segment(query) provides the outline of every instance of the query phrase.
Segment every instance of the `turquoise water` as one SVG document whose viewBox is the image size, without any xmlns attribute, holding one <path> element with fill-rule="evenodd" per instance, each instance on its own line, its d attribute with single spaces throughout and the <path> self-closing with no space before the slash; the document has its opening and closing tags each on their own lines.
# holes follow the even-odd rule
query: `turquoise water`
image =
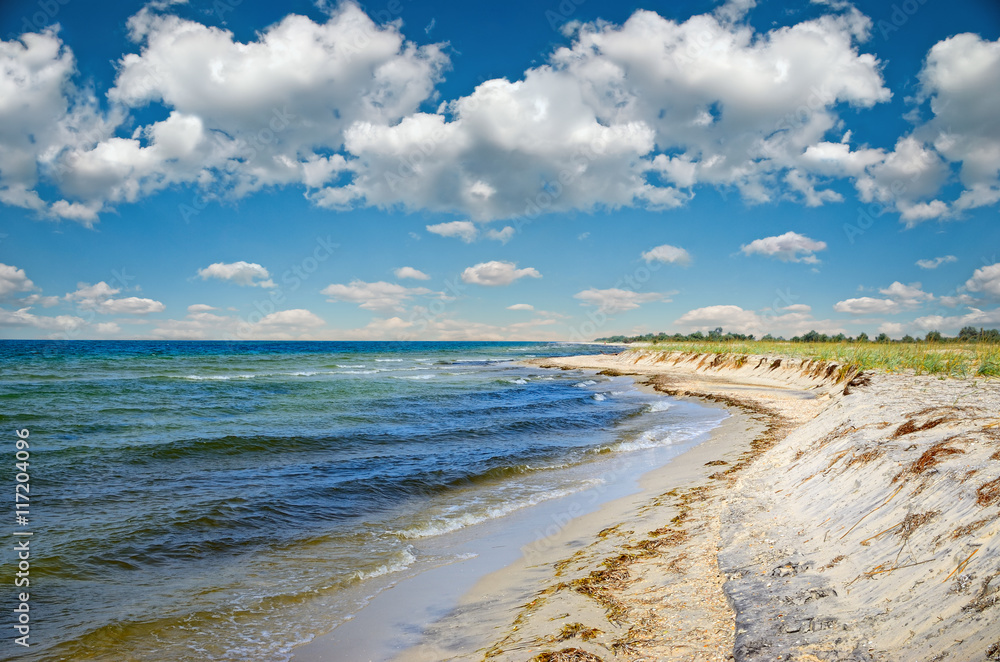
<svg viewBox="0 0 1000 662">
<path fill-rule="evenodd" d="M 17 659 L 286 660 L 292 647 L 330 629 L 361 607 L 347 598 L 423 561 L 420 543 L 591 487 L 598 479 L 586 468 L 607 456 L 691 442 L 716 425 L 724 414 L 637 391 L 628 379 L 525 367 L 514 362 L 522 358 L 609 351 L 601 347 L 539 343 L 366 343 L 78 342 L 0 341 L 0 412 L 13 465 L 13 429 L 28 428 L 31 434 L 32 646 Z M 11 613 L 14 590 L 3 591 L 2 613 Z M 12 568 L 11 545 L 5 545 L 4 567 Z M 12 494 L 15 471 L 2 478 Z"/>
</svg>

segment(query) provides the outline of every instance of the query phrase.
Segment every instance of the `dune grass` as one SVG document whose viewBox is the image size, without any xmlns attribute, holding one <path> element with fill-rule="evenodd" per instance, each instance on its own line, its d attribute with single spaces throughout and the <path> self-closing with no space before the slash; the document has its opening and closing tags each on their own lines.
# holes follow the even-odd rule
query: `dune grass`
<svg viewBox="0 0 1000 662">
<path fill-rule="evenodd" d="M 957 377 L 1000 377 L 1000 345 L 985 343 L 854 343 L 808 343 L 772 341 L 680 341 L 642 346 L 658 350 L 741 355 L 752 354 L 828 361 L 856 367 L 861 370 L 871 370 L 892 373 L 912 370 L 917 374 L 924 374 Z"/>
</svg>

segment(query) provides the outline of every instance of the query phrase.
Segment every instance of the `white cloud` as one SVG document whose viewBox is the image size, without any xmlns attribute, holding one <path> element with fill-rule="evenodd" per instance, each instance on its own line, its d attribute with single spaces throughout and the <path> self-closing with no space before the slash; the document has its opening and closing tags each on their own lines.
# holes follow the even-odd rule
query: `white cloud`
<svg viewBox="0 0 1000 662">
<path fill-rule="evenodd" d="M 506 307 L 508 310 L 521 311 L 533 311 L 534 307 L 529 304 L 514 304 Z"/>
<path fill-rule="evenodd" d="M 877 328 L 878 333 L 884 333 L 893 338 L 899 338 L 903 335 L 905 327 L 902 323 L 890 322 L 885 322 Z"/>
<path fill-rule="evenodd" d="M 318 333 L 325 324 L 324 320 L 310 311 L 303 309 L 275 311 L 255 321 L 253 313 L 245 319 L 234 315 L 220 315 L 206 311 L 192 311 L 183 319 L 160 320 L 150 333 L 150 337 L 175 340 L 202 340 L 206 339 L 243 340 L 319 340 Z"/>
<path fill-rule="evenodd" d="M 16 267 L 0 263 L 0 298 L 6 297 L 11 294 L 19 292 L 26 292 L 36 289 L 34 284 L 26 275 L 24 270 Z"/>
<path fill-rule="evenodd" d="M 972 277 L 965 284 L 966 289 L 973 292 L 981 292 L 996 298 L 1000 298 L 1000 263 L 996 263 L 975 270 Z"/>
<path fill-rule="evenodd" d="M 445 237 L 454 237 L 459 238 L 466 243 L 471 243 L 478 237 L 478 229 L 475 224 L 469 221 L 454 221 L 425 226 L 427 231 Z"/>
<path fill-rule="evenodd" d="M 165 305 L 161 302 L 146 298 L 132 297 L 127 297 L 119 299 L 109 299 L 99 302 L 96 307 L 97 312 L 105 314 L 142 315 L 165 311 Z"/>
<path fill-rule="evenodd" d="M 789 312 L 802 313 L 806 313 L 811 312 L 812 309 L 811 306 L 804 304 L 791 304 L 780 309 Z"/>
<path fill-rule="evenodd" d="M 953 334 L 964 326 L 986 327 L 1000 325 L 1000 308 L 986 311 L 970 307 L 969 313 L 958 316 L 946 316 L 934 315 L 917 318 L 913 323 L 926 331 L 935 330 Z"/>
<path fill-rule="evenodd" d="M 347 284 L 332 284 L 323 289 L 321 293 L 329 297 L 330 302 L 345 302 L 357 304 L 361 308 L 374 311 L 402 311 L 404 302 L 418 296 L 439 295 L 431 290 L 423 287 L 408 287 L 383 281 L 373 282 L 366 282 L 356 279 Z"/>
<path fill-rule="evenodd" d="M 506 286 L 521 278 L 528 277 L 541 278 L 541 274 L 536 269 L 529 267 L 518 269 L 516 263 L 501 261 L 489 261 L 466 268 L 461 275 L 463 282 L 488 286 Z"/>
<path fill-rule="evenodd" d="M 498 241 L 505 244 L 512 238 L 515 233 L 515 229 L 511 226 L 506 226 L 500 230 L 492 229 L 488 230 L 486 233 L 487 238 Z"/>
<path fill-rule="evenodd" d="M 860 315 L 875 314 L 893 314 L 899 312 L 901 308 L 897 302 L 891 299 L 881 299 L 869 297 L 861 297 L 859 298 L 852 298 L 837 302 L 833 307 L 836 312 L 843 313 Z"/>
<path fill-rule="evenodd" d="M 187 307 L 188 313 L 195 313 L 208 312 L 213 311 L 218 309 L 206 304 L 194 304 Z"/>
<path fill-rule="evenodd" d="M 648 11 L 636 11 L 622 26 L 608 23 L 574 24 L 575 42 L 554 52 L 548 63 L 526 71 L 521 81 L 486 80 L 470 95 L 445 104 L 448 119 L 440 114 L 416 114 L 393 126 L 358 123 L 347 132 L 346 146 L 363 164 L 352 191 L 377 206 L 462 213 L 478 221 L 576 209 L 613 208 L 638 204 L 665 209 L 685 204 L 696 184 L 734 186 L 750 201 L 770 200 L 785 179 L 778 176 L 837 124 L 837 104 L 865 107 L 890 99 L 873 56 L 856 52 L 855 42 L 864 39 L 871 23 L 856 12 L 828 16 L 759 34 L 723 14 L 704 14 L 679 24 Z M 805 182 L 811 186 L 807 202 L 838 199 L 832 191 L 814 191 L 814 180 L 802 169 L 789 180 L 789 190 L 802 192 Z M 417 168 L 406 165 L 407 154 L 424 153 Z M 650 183 L 648 172 L 655 172 L 661 182 Z M 656 146 L 678 155 L 655 154 Z"/>
<path fill-rule="evenodd" d="M 40 305 L 45 308 L 54 307 L 60 303 L 60 298 L 55 296 L 44 296 L 37 294 L 33 294 L 19 300 L 19 303 L 29 306 Z"/>
<path fill-rule="evenodd" d="M 657 262 L 668 263 L 674 263 L 687 266 L 691 261 L 690 254 L 684 249 L 667 244 L 663 244 L 642 253 L 641 256 L 647 263 Z"/>
<path fill-rule="evenodd" d="M 760 313 L 733 305 L 713 305 L 689 311 L 676 320 L 675 324 L 685 330 L 707 332 L 720 327 L 727 331 L 739 333 L 753 334 L 759 337 L 768 333 L 787 336 L 801 335 L 811 330 L 833 335 L 846 332 L 837 320 L 815 320 L 808 312 L 800 309 L 779 314 L 772 310 L 767 310 Z M 794 305 L 788 308 L 798 308 Z"/>
<path fill-rule="evenodd" d="M 826 249 L 827 244 L 821 241 L 817 241 L 795 232 L 789 231 L 784 234 L 755 240 L 749 244 L 741 247 L 742 252 L 747 255 L 758 254 L 778 259 L 782 261 L 799 262 L 811 264 L 815 264 L 819 262 L 813 253 Z"/>
<path fill-rule="evenodd" d="M 345 2 L 322 24 L 292 13 L 245 44 L 236 41 L 230 32 L 152 10 L 168 10 L 171 3 L 158 1 L 128 19 L 129 34 L 142 50 L 121 57 L 114 86 L 107 92 L 112 111 L 101 115 L 95 97 L 74 87 L 75 60 L 54 32 L 22 35 L 22 41 L 0 42 L 0 97 L 19 100 L 17 104 L 0 104 L 0 201 L 91 225 L 109 204 L 136 200 L 175 184 L 201 186 L 203 195 L 240 197 L 265 186 L 298 184 L 320 192 L 349 169 L 343 154 L 321 155 L 315 151 L 340 151 L 345 128 L 359 120 L 395 123 L 434 95 L 434 87 L 449 60 L 438 45 L 415 46 L 403 39 L 397 22 L 377 26 L 356 4 Z M 157 103 L 167 111 L 167 119 L 140 126 L 126 138 L 116 135 L 129 110 Z M 44 176 L 74 200 L 43 201 L 34 188 Z M 335 197 L 328 194 L 317 196 L 318 204 Z"/>
<path fill-rule="evenodd" d="M 103 281 L 92 285 L 81 282 L 77 285 L 78 289 L 66 295 L 65 299 L 74 303 L 82 310 L 90 310 L 103 314 L 143 315 L 153 313 L 161 312 L 166 309 L 163 303 L 152 299 L 135 297 L 127 297 L 116 299 L 112 297 L 122 291 L 118 288 L 114 288 Z"/>
<path fill-rule="evenodd" d="M 829 0 L 818 18 L 759 31 L 741 17 L 756 3 L 742 0 L 680 22 L 640 9 L 622 24 L 569 22 L 572 41 L 515 80 L 485 80 L 471 94 L 429 108 L 449 60 L 441 44 L 418 46 L 404 39 L 400 21 L 377 25 L 356 4 L 344 2 L 322 23 L 292 13 L 242 44 L 229 31 L 171 15 L 166 0 L 143 9 L 127 22 L 136 50 L 119 59 L 109 111 L 102 112 L 94 94 L 74 84 L 75 60 L 53 31 L 0 43 L 0 97 L 19 101 L 0 105 L 0 202 L 91 225 L 104 210 L 176 186 L 197 187 L 206 198 L 239 198 L 269 186 L 300 186 L 315 205 L 336 209 L 360 206 L 461 214 L 477 222 L 558 212 L 639 206 L 663 210 L 687 204 L 698 187 L 734 188 L 750 204 L 791 198 L 811 207 L 841 200 L 830 179 L 852 178 L 862 200 L 897 210 L 908 225 L 1000 202 L 1000 126 L 993 112 L 1000 104 L 1000 44 L 968 33 L 950 37 L 931 48 L 920 75 L 916 111 L 928 103 L 931 116 L 888 150 L 851 145 L 844 107 L 865 108 L 890 100 L 877 57 L 858 49 L 868 38 L 872 22 L 842 0 Z M 952 164 L 960 164 L 961 192 L 955 200 L 938 199 Z M 134 128 L 128 112 L 152 105 L 162 118 Z M 505 228 L 485 234 L 503 242 L 511 237 Z M 50 201 L 38 192 L 56 190 Z"/>
<path fill-rule="evenodd" d="M 967 306 L 975 302 L 976 298 L 966 294 L 959 294 L 955 296 L 943 296 L 938 299 L 939 303 L 944 306 L 950 308 L 954 308 L 960 306 Z"/>
<path fill-rule="evenodd" d="M 264 316 L 255 326 L 256 331 L 268 331 L 272 333 L 287 331 L 293 331 L 319 327 L 325 325 L 325 321 L 317 315 L 306 309 L 293 309 L 289 310 L 279 311 Z"/>
<path fill-rule="evenodd" d="M 409 266 L 405 266 L 395 270 L 394 275 L 399 279 L 429 280 L 430 276 L 419 270 Z"/>
<path fill-rule="evenodd" d="M 943 264 L 951 263 L 957 261 L 957 257 L 953 255 L 945 255 L 947 256 L 942 256 L 931 259 L 924 259 L 918 260 L 915 265 L 923 269 L 935 269 Z"/>
<path fill-rule="evenodd" d="M 589 305 L 596 306 L 600 312 L 611 313 L 621 312 L 638 308 L 644 303 L 655 302 L 670 302 L 670 296 L 677 292 L 660 293 L 656 292 L 642 293 L 617 288 L 601 289 L 592 288 L 576 293 L 573 297 L 582 301 L 581 305 Z"/>
<path fill-rule="evenodd" d="M 917 282 L 905 285 L 895 280 L 889 287 L 880 289 L 880 293 L 889 297 L 894 301 L 907 308 L 914 308 L 934 299 L 932 294 L 925 292 L 921 289 L 921 283 Z"/>
<path fill-rule="evenodd" d="M 86 324 L 85 320 L 76 316 L 63 315 L 51 317 L 47 316 L 38 316 L 31 313 L 29 308 L 25 308 L 14 311 L 10 311 L 0 308 L 0 327 L 28 327 L 59 332 L 71 332 L 83 328 Z"/>
<path fill-rule="evenodd" d="M 198 275 L 204 280 L 211 278 L 228 281 L 244 286 L 253 286 L 265 288 L 273 288 L 277 285 L 272 281 L 268 270 L 259 264 L 242 261 L 231 263 L 214 263 L 205 268 L 198 270 Z"/>
</svg>

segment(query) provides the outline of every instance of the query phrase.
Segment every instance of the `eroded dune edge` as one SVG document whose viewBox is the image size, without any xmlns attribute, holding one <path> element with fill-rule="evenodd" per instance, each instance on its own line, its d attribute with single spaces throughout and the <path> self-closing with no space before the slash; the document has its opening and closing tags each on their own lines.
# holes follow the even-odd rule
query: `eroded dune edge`
<svg viewBox="0 0 1000 662">
<path fill-rule="evenodd" d="M 515 611 L 510 623 L 481 654 L 487 660 L 940 660 L 1000 659 L 1000 537 L 1000 381 L 863 373 L 825 362 L 746 355 L 703 355 L 633 349 L 618 354 L 538 360 L 538 366 L 587 369 L 634 375 L 666 394 L 719 401 L 738 415 L 728 427 L 729 442 L 711 446 L 716 454 L 685 482 L 663 493 L 554 563 L 534 597 Z"/>
</svg>

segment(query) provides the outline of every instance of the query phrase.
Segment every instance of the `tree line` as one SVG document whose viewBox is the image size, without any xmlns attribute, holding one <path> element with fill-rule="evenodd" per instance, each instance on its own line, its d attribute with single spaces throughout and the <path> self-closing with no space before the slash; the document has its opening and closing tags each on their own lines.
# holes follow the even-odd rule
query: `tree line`
<svg viewBox="0 0 1000 662">
<path fill-rule="evenodd" d="M 996 329 L 988 329 L 966 326 L 954 337 L 944 336 L 938 331 L 930 331 L 922 338 L 916 338 L 908 334 L 898 340 L 894 340 L 884 333 L 880 333 L 873 341 L 864 331 L 853 338 L 842 333 L 832 336 L 812 330 L 800 336 L 795 336 L 787 340 L 781 336 L 765 335 L 758 340 L 764 341 L 793 342 L 812 342 L 852 343 L 863 342 L 888 343 L 968 343 L 973 342 L 1000 343 L 1000 332 Z M 622 343 L 633 343 L 637 342 L 660 343 L 694 341 L 753 341 L 758 339 L 752 334 L 743 334 L 724 331 L 720 326 L 706 334 L 699 331 L 689 334 L 652 333 L 634 336 L 617 335 L 595 339 L 595 342 Z"/>
</svg>

